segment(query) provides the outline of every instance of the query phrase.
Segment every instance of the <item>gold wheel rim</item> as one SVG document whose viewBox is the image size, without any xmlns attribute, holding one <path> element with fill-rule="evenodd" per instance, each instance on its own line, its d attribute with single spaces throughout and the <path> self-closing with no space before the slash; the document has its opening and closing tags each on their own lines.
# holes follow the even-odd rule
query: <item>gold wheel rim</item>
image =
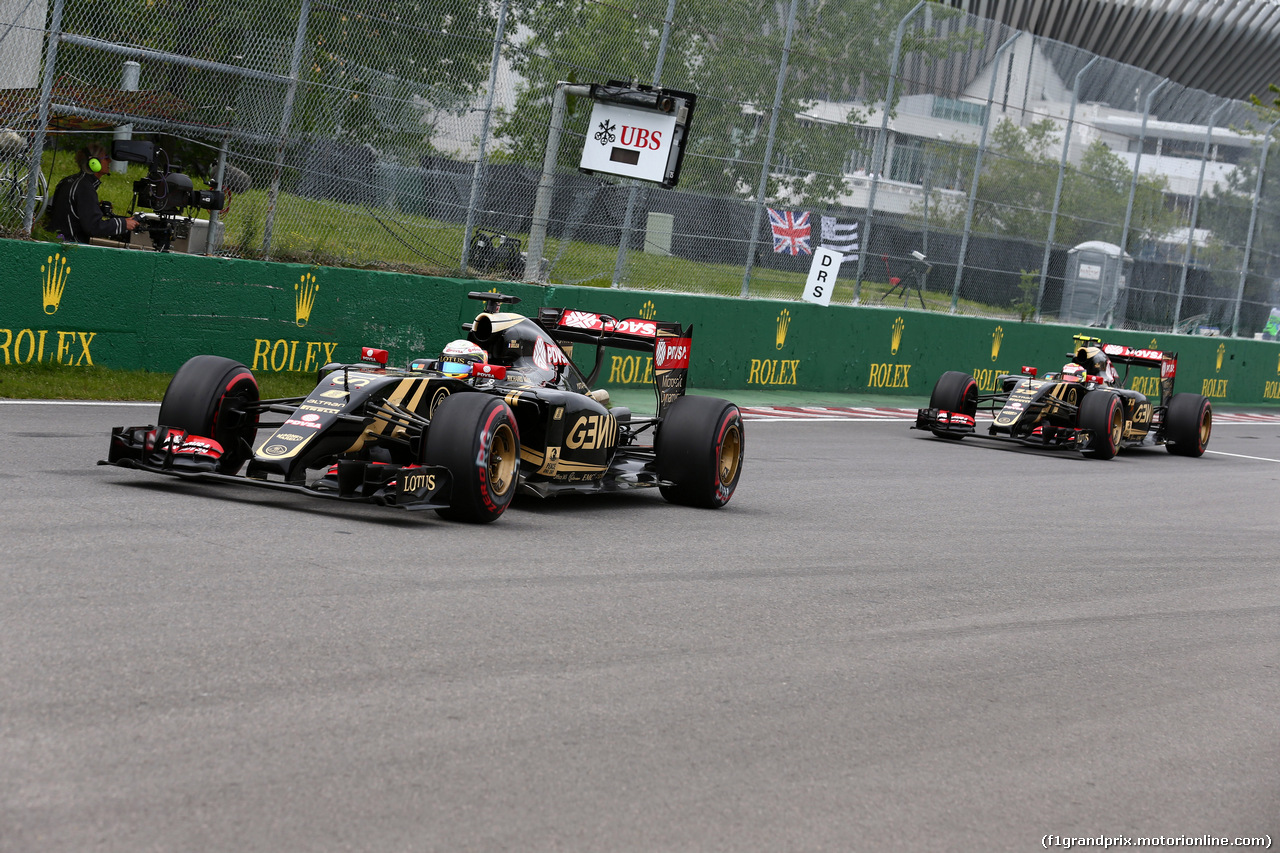
<svg viewBox="0 0 1280 853">
<path fill-rule="evenodd" d="M 1201 420 L 1199 434 L 1200 447 L 1206 446 L 1210 436 L 1212 425 L 1212 412 L 1207 410 Z"/>
<path fill-rule="evenodd" d="M 514 485 L 518 459 L 518 453 L 514 433 L 509 424 L 503 423 L 495 430 L 488 454 L 488 471 L 489 481 L 494 493 L 499 496 L 505 495 Z"/>
<path fill-rule="evenodd" d="M 742 447 L 742 433 L 738 426 L 734 425 L 726 433 L 721 446 L 718 465 L 721 484 L 732 483 L 736 478 L 741 463 Z"/>
<path fill-rule="evenodd" d="M 1123 427 L 1123 416 L 1121 412 L 1118 408 L 1113 417 L 1111 428 L 1111 444 L 1118 448 L 1121 442 Z"/>
</svg>

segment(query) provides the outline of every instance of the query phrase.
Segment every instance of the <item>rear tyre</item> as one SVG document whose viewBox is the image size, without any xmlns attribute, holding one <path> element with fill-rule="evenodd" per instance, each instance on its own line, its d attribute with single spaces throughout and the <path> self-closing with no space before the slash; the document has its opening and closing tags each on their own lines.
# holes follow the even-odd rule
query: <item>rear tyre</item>
<svg viewBox="0 0 1280 853">
<path fill-rule="evenodd" d="M 1201 395 L 1190 393 L 1179 393 L 1170 398 L 1165 418 L 1166 449 L 1172 454 L 1194 457 L 1202 456 L 1207 447 L 1212 429 L 1212 408 L 1209 400 Z"/>
<path fill-rule="evenodd" d="M 657 433 L 655 444 L 658 477 L 672 484 L 659 486 L 663 497 L 671 503 L 695 507 L 718 508 L 726 504 L 733 495 L 741 475 L 744 450 L 744 429 L 741 414 L 737 406 L 723 399 L 698 396 L 681 396 L 667 410 Z"/>
<path fill-rule="evenodd" d="M 181 366 L 169 384 L 159 410 L 158 421 L 159 426 L 179 428 L 190 434 L 214 439 L 222 446 L 223 452 L 216 469 L 219 473 L 234 474 L 253 453 L 252 443 L 256 433 L 258 421 L 257 413 L 247 414 L 243 412 L 244 406 L 258 402 L 260 398 L 258 385 L 250 369 L 235 360 L 211 355 L 200 355 L 192 358 Z"/>
<path fill-rule="evenodd" d="M 450 471 L 452 482 L 450 507 L 436 510 L 442 518 L 471 523 L 487 523 L 496 520 L 507 508 L 515 495 L 519 473 L 520 445 L 518 430 L 512 411 L 502 399 L 479 393 L 461 393 L 448 396 L 434 410 L 427 432 L 424 457 L 427 464 L 444 466 Z"/>
<path fill-rule="evenodd" d="M 1118 453 L 1122 436 L 1124 417 L 1123 404 L 1118 394 L 1101 391 L 1093 391 L 1083 396 L 1078 415 L 1078 426 L 1091 434 L 1089 446 L 1081 452 L 1086 456 L 1099 459 L 1111 459 Z"/>
<path fill-rule="evenodd" d="M 978 386 L 973 376 L 959 371 L 947 371 L 942 374 L 937 381 L 931 395 L 929 408 L 961 413 L 972 417 L 976 415 L 977 406 Z M 933 435 L 943 438 L 958 440 L 964 436 L 933 429 Z"/>
</svg>

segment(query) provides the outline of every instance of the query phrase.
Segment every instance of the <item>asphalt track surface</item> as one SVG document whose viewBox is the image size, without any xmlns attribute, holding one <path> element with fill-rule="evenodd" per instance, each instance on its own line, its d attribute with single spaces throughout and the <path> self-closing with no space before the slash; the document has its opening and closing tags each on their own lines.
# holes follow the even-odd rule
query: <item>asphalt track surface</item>
<svg viewBox="0 0 1280 853">
<path fill-rule="evenodd" d="M 149 422 L 156 407 L 0 405 L 0 850 L 7 851 L 988 851 L 1041 849 L 1046 837 L 1269 837 L 1280 829 L 1280 595 L 1276 569 L 1280 418 L 1217 424 L 1207 456 L 1188 460 L 1151 448 L 1104 461 L 930 437 L 895 419 L 754 420 L 747 425 L 747 466 L 735 500 L 721 512 L 671 507 L 656 492 L 516 504 L 496 524 L 474 528 L 414 514 L 100 467 L 110 426 Z"/>
</svg>

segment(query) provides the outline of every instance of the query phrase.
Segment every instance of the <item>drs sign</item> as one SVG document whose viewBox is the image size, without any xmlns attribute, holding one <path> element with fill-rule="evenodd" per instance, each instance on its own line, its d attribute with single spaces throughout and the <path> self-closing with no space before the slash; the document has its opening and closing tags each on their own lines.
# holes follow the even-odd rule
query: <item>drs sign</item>
<svg viewBox="0 0 1280 853">
<path fill-rule="evenodd" d="M 843 257 L 842 253 L 826 248 L 816 248 L 803 295 L 804 301 L 829 306 Z"/>
</svg>

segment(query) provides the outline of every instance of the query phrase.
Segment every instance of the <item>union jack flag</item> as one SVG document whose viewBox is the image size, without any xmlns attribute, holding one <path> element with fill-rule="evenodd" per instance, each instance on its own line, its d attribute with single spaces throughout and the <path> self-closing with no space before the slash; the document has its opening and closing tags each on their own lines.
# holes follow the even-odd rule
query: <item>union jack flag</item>
<svg viewBox="0 0 1280 853">
<path fill-rule="evenodd" d="M 773 251 L 777 253 L 787 252 L 794 256 L 801 253 L 812 254 L 810 243 L 811 231 L 808 212 L 778 211 L 768 207 L 768 214 L 772 231 L 774 244 Z"/>
</svg>

